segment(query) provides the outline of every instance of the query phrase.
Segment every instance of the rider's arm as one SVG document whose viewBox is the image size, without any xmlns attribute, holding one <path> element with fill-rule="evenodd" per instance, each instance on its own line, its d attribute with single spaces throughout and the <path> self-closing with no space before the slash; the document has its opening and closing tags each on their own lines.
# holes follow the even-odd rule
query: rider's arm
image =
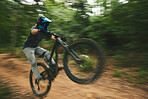
<svg viewBox="0 0 148 99">
<path fill-rule="evenodd" d="M 56 41 L 56 39 L 54 35 L 52 35 L 50 39 L 51 39 L 55 41 Z"/>
<path fill-rule="evenodd" d="M 39 31 L 39 29 L 35 26 L 33 26 L 30 31 L 30 33 L 34 35 L 38 33 Z"/>
<path fill-rule="evenodd" d="M 36 34 L 40 31 L 37 31 L 40 29 L 32 29 L 31 32 L 32 34 Z"/>
<path fill-rule="evenodd" d="M 46 29 L 43 28 L 39 29 L 35 26 L 34 25 L 31 29 L 30 33 L 34 35 L 40 32 L 46 32 Z"/>
<path fill-rule="evenodd" d="M 49 38 L 53 40 L 56 41 L 56 39 L 54 35 L 51 34 L 53 33 L 48 32 L 46 33 L 50 33 L 46 35 L 49 37 L 51 37 Z M 39 31 L 39 29 L 32 29 L 31 32 L 33 34 L 37 34 Z"/>
<path fill-rule="evenodd" d="M 56 41 L 56 34 L 50 33 L 49 31 L 47 32 L 46 33 L 46 37 L 48 37 L 53 40 Z M 59 37 L 60 39 L 62 38 L 60 37 Z"/>
</svg>

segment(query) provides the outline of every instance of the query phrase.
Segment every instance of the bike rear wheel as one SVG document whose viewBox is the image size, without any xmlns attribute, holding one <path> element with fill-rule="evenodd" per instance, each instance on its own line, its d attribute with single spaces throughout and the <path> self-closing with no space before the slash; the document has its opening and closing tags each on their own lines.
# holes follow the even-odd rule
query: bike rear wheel
<svg viewBox="0 0 148 99">
<path fill-rule="evenodd" d="M 49 91 L 51 87 L 51 80 L 50 82 L 48 73 L 47 68 L 44 64 L 40 63 L 37 63 L 38 69 L 40 73 L 40 74 L 43 78 L 43 80 L 49 83 L 48 85 L 43 87 L 39 87 L 35 82 L 35 80 L 36 80 L 34 75 L 33 74 L 32 69 L 30 72 L 30 82 L 31 88 L 34 94 L 35 94 L 40 97 L 45 96 Z"/>
<path fill-rule="evenodd" d="M 63 61 L 64 65 L 64 68 L 67 75 L 71 80 L 77 83 L 82 84 L 87 84 L 92 82 L 100 76 L 103 70 L 104 66 L 104 55 L 101 46 L 96 43 L 95 41 L 88 39 L 80 39 L 71 44 L 72 45 L 68 48 L 73 51 L 77 54 L 77 56 L 83 61 L 79 63 L 67 52 L 65 53 Z"/>
</svg>

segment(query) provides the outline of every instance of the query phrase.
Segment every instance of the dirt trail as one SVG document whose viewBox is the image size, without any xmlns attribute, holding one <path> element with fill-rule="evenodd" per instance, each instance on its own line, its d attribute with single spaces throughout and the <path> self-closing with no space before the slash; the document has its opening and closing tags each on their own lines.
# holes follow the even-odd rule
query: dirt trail
<svg viewBox="0 0 148 99">
<path fill-rule="evenodd" d="M 61 71 L 60 72 L 59 74 L 53 83 L 50 91 L 44 99 L 148 99 L 148 96 L 146 91 L 135 86 L 134 86 L 130 83 L 128 83 L 118 78 L 114 78 L 112 75 L 112 68 L 113 67 L 109 66 L 108 67 L 101 77 L 95 82 L 91 84 L 87 85 L 83 85 L 77 84 L 71 81 L 66 75 L 64 71 L 65 70 Z M 31 90 L 29 83 L 29 77 L 30 65 L 28 61 L 25 61 L 15 58 L 9 54 L 0 54 L 0 78 L 5 81 L 6 81 L 11 85 L 13 90 L 14 90 L 15 96 L 11 98 L 16 99 L 40 99 L 34 95 Z"/>
</svg>

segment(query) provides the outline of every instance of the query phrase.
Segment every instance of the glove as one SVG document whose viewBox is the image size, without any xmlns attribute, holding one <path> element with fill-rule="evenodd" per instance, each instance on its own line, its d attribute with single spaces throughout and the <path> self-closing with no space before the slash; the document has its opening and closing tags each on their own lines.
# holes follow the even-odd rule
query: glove
<svg viewBox="0 0 148 99">
<path fill-rule="evenodd" d="M 63 37 L 56 34 L 52 34 L 54 37 L 55 35 L 55 39 L 56 38 L 60 37 L 62 41 L 66 42 L 67 41 L 66 37 Z"/>
<path fill-rule="evenodd" d="M 67 41 L 66 37 L 61 37 L 61 41 L 62 39 L 65 43 Z"/>
<path fill-rule="evenodd" d="M 60 37 L 62 41 L 66 42 L 67 41 L 66 37 L 63 37 L 56 34 L 54 34 L 55 38 L 56 38 Z"/>
</svg>

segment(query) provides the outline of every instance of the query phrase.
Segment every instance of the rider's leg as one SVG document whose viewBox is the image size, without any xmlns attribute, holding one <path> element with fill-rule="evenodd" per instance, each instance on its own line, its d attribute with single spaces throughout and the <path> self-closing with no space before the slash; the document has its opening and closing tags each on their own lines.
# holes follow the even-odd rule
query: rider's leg
<svg viewBox="0 0 148 99">
<path fill-rule="evenodd" d="M 30 62 L 31 66 L 31 68 L 36 79 L 40 79 L 41 77 L 41 76 L 37 67 L 37 64 L 36 59 L 34 53 L 35 55 L 35 49 L 37 48 L 26 48 L 23 50 L 25 54 Z"/>
<path fill-rule="evenodd" d="M 55 72 L 59 72 L 59 71 L 63 69 L 63 67 L 59 67 L 58 66 L 57 71 L 56 70 L 57 65 L 56 64 L 54 60 L 53 59 L 52 57 L 51 62 L 52 63 L 47 62 L 47 63 L 53 70 Z M 49 51 L 48 51 L 44 49 L 41 49 L 45 51 L 43 55 L 44 55 L 44 58 L 45 56 L 48 61 L 50 59 L 50 55 Z M 50 65 L 51 64 L 53 65 Z M 56 75 L 55 74 L 55 76 L 56 76 Z"/>
<path fill-rule="evenodd" d="M 47 61 L 48 60 L 50 59 L 50 55 L 49 51 L 43 48 L 39 47 L 38 46 L 35 52 L 36 54 L 42 56 L 46 57 Z M 51 62 L 52 63 L 47 62 L 48 66 L 49 65 L 53 72 L 51 73 L 55 74 L 52 76 L 56 77 L 57 73 L 58 72 L 64 68 L 59 68 L 59 66 L 57 70 L 59 71 L 56 71 L 56 70 L 57 67 L 55 62 L 52 57 Z M 52 64 L 52 65 L 51 66 L 51 64 Z"/>
<path fill-rule="evenodd" d="M 44 55 L 48 61 L 50 59 L 50 55 L 49 51 L 46 51 L 44 54 Z M 52 57 L 51 61 L 54 66 L 56 64 L 54 60 L 53 59 Z"/>
<path fill-rule="evenodd" d="M 40 56 L 44 55 L 44 58 L 45 56 L 48 61 L 50 59 L 50 55 L 49 51 L 43 48 L 39 47 L 38 46 L 35 53 L 38 55 L 42 55 Z M 51 65 L 52 63 L 54 66 L 55 62 L 52 57 L 51 63 L 52 61 Z M 51 64 L 47 62 L 49 66 L 51 66 L 49 65 Z"/>
</svg>

